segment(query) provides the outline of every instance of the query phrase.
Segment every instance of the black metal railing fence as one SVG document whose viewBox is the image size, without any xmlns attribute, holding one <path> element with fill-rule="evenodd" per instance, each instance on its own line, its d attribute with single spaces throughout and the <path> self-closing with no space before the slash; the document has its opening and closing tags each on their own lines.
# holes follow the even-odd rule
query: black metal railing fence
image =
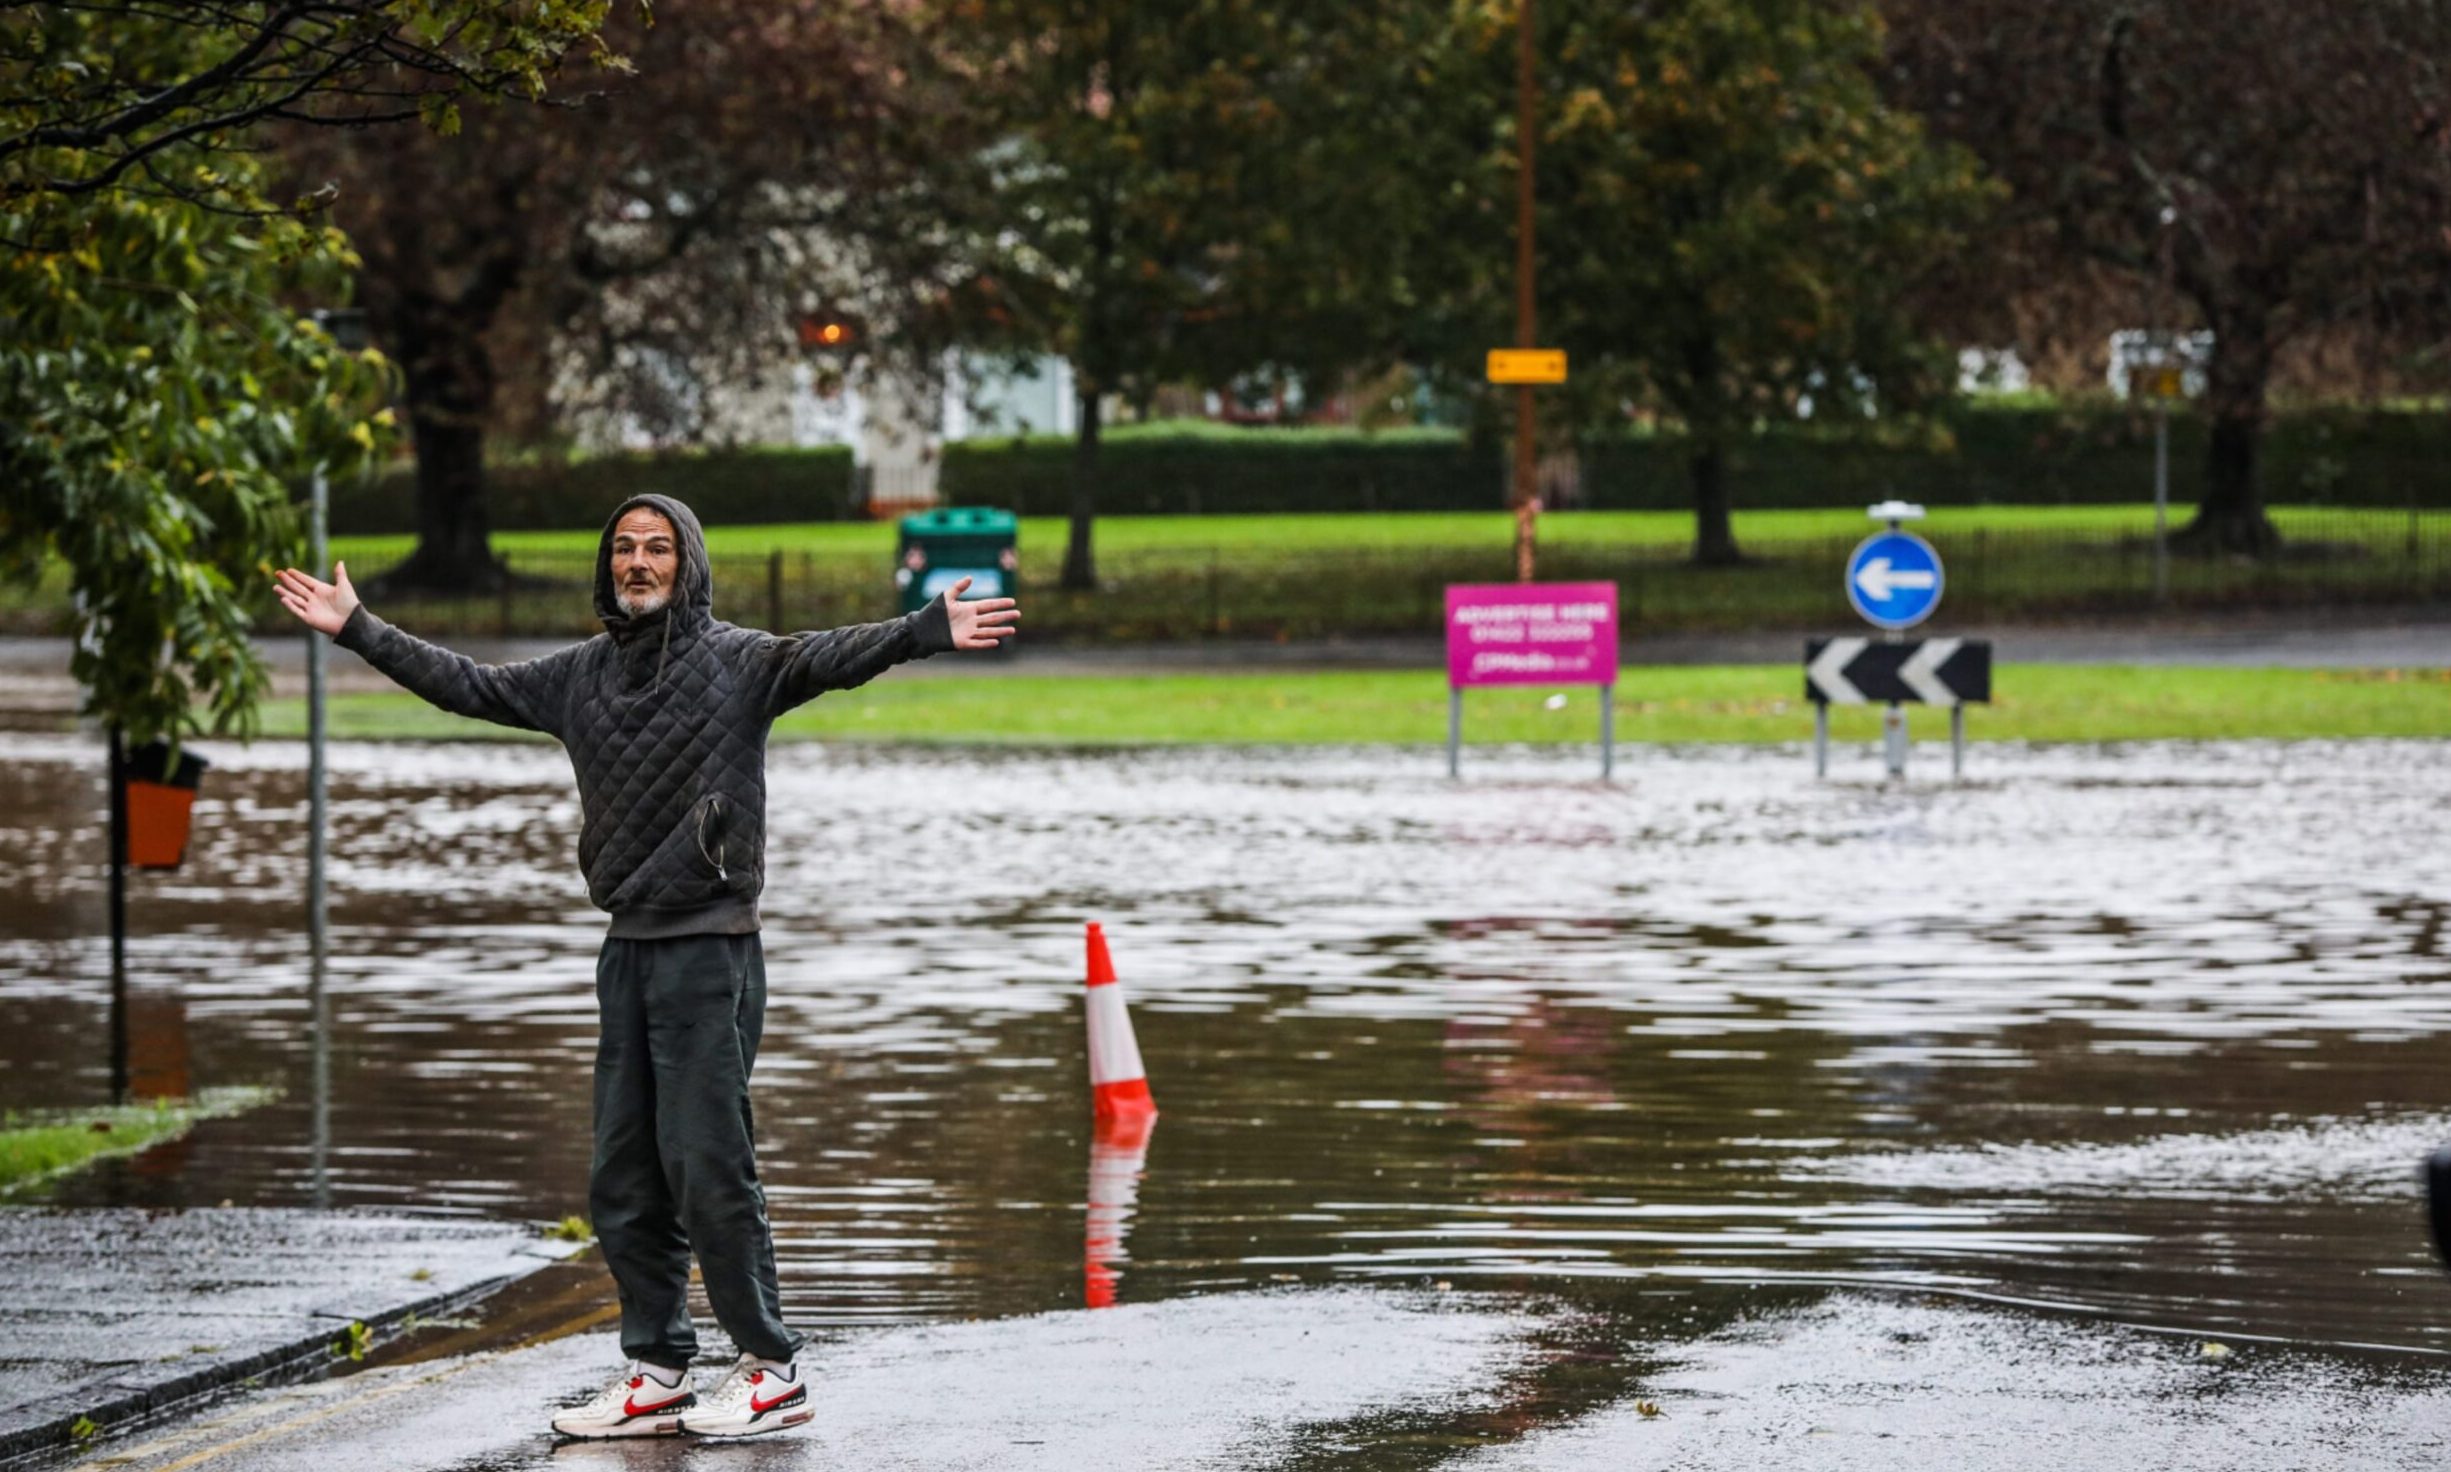
<svg viewBox="0 0 2451 1472">
<path fill-rule="evenodd" d="M 1983 530 L 1936 537 L 1948 579 L 1938 624 L 2138 617 L 2173 611 L 2451 602 L 2451 513 L 2345 510 L 2292 510 L 2282 519 L 2289 543 L 2277 558 L 2171 555 L 2158 593 L 2151 536 L 2130 531 Z M 1059 547 L 1025 548 L 1020 582 L 1031 641 L 1102 642 L 1232 638 L 1285 639 L 1437 632 L 1448 583 L 1511 581 L 1512 547 L 1495 541 L 1487 547 L 1435 546 L 1286 551 L 1195 545 L 1109 549 L 1099 554 L 1099 587 L 1085 592 L 1057 586 Z M 1751 538 L 1738 567 L 1695 567 L 1682 544 L 1558 537 L 1539 549 L 1542 580 L 1616 582 L 1627 631 L 1798 628 L 1852 622 L 1839 577 L 1856 537 Z M 718 614 L 738 624 L 777 629 L 824 627 L 891 617 L 899 606 L 889 558 L 779 548 L 713 558 Z M 390 599 L 383 611 L 401 625 L 438 636 L 552 636 L 590 633 L 592 553 L 512 551 L 518 585 L 486 596 Z M 361 583 L 375 582 L 385 568 L 352 566 Z"/>
</svg>

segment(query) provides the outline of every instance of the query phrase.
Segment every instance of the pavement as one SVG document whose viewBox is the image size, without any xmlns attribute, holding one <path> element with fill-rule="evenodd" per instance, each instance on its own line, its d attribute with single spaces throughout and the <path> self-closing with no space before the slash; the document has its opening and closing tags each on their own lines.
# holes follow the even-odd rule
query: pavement
<svg viewBox="0 0 2451 1472">
<path fill-rule="evenodd" d="M 610 1334 L 549 1335 L 491 1353 L 393 1367 L 240 1397 L 167 1433 L 110 1446 L 90 1464 L 140 1472 L 321 1472 L 333 1466 L 380 1466 L 396 1472 L 493 1472 L 573 1465 L 632 1469 L 711 1465 L 1072 1472 L 1079 1467 L 1540 1469 L 1549 1472 L 1637 1472 L 1645 1468 L 1904 1472 L 2066 1466 L 2099 1469 L 2436 1466 L 2451 1448 L 2451 1366 L 2344 1350 L 2202 1339 L 1976 1302 L 1846 1292 L 1807 1307 L 1771 1312 L 1680 1345 L 1621 1340 L 1611 1350 L 1632 1388 L 1596 1407 L 1563 1412 L 1522 1395 L 1544 1358 L 1535 1307 L 1506 1295 L 1324 1289 L 1226 1293 L 1097 1311 L 876 1330 L 836 1339 L 808 1352 L 815 1421 L 754 1443 L 717 1446 L 681 1439 L 559 1444 L 546 1428 L 553 1408 L 585 1398 L 619 1356 Z"/>
<path fill-rule="evenodd" d="M 520 1224 L 458 1219 L 241 1208 L 174 1210 L 0 1208 L 0 1369 L 0 1461 L 71 1443 L 81 1417 L 111 1432 L 163 1415 L 242 1382 L 313 1372 L 330 1363 L 353 1322 L 379 1331 L 417 1315 L 435 1318 L 570 1252 Z"/>
<path fill-rule="evenodd" d="M 664 1468 L 710 1452 L 734 1466 L 1075 1472 L 1081 1468 L 1250 1467 L 1285 1463 L 1338 1429 L 1420 1417 L 1477 1401 L 1525 1361 L 1537 1319 L 1512 1304 L 1439 1294 L 1327 1290 L 1225 1293 L 1109 1309 L 862 1331 L 804 1353 L 817 1419 L 804 1429 L 732 1447 L 665 1439 L 557 1444 L 547 1427 L 554 1409 L 586 1398 L 622 1360 L 613 1334 L 551 1335 L 498 1352 L 394 1367 L 242 1398 L 168 1434 L 109 1449 L 112 1468 L 326 1472 L 334 1466 L 376 1466 L 398 1472 L 587 1466 Z"/>
</svg>

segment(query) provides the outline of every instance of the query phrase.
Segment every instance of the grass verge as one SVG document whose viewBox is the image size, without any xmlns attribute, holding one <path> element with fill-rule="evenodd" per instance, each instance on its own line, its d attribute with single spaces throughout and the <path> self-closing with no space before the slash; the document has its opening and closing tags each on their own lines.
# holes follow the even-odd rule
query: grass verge
<svg viewBox="0 0 2451 1472">
<path fill-rule="evenodd" d="M 12 1111 L 0 1116 L 0 1196 L 105 1158 L 133 1154 L 184 1134 L 201 1120 L 240 1113 L 271 1100 L 273 1091 L 252 1088 L 206 1090 L 194 1097 L 72 1111 Z"/>
<path fill-rule="evenodd" d="M 776 739 L 1089 746 L 1196 744 L 1432 744 L 1445 740 L 1447 689 L 1440 671 L 1094 676 L 1002 674 L 878 683 L 823 698 L 778 722 Z M 2262 738 L 2451 737 L 2451 669 L 2341 670 L 2005 665 L 1995 670 L 1995 702 L 1968 714 L 1969 739 L 2057 742 Z M 1628 667 L 1616 688 L 1617 736 L 1626 743 L 1773 742 L 1809 740 L 1813 721 L 1799 669 L 1785 666 Z M 1597 739 L 1597 691 L 1511 687 L 1466 693 L 1466 740 L 1567 745 Z M 345 739 L 501 739 L 516 733 L 435 711 L 409 694 L 391 692 L 335 698 L 331 732 Z M 1877 737 L 1877 708 L 1835 708 L 1832 735 L 1850 741 Z M 268 703 L 264 734 L 294 738 L 305 731 L 301 701 Z M 1911 716 L 1920 735 L 1945 736 L 1946 720 L 1928 710 Z"/>
<path fill-rule="evenodd" d="M 1066 591 L 1057 576 L 1066 537 L 1056 521 L 1024 520 L 1019 546 L 1021 595 L 1028 624 L 1042 636 L 1084 642 L 1160 642 L 1190 637 L 1303 638 L 1423 631 L 1439 627 L 1447 584 L 1511 580 L 1511 530 L 1503 513 L 1314 514 L 1282 516 L 1116 517 L 1098 523 L 1098 590 Z M 2451 600 L 2451 514 L 2283 506 L 2270 513 L 2287 540 L 2284 555 L 2264 561 L 2179 556 L 2169 564 L 2166 596 L 2156 595 L 2149 506 L 1943 508 L 1921 525 L 1949 559 L 1946 620 L 1988 621 L 2151 614 L 2154 610 Z M 1540 568 L 1549 581 L 1614 581 L 1628 628 L 1659 630 L 1790 628 L 1851 621 L 1840 576 L 1850 548 L 1870 528 L 1858 508 L 1740 512 L 1736 532 L 1750 559 L 1737 567 L 1698 567 L 1687 558 L 1691 517 L 1669 512 L 1573 512 L 1542 518 Z M 736 622 L 774 628 L 817 628 L 889 617 L 897 605 L 891 579 L 893 527 L 870 523 L 712 528 L 718 609 Z M 593 533 L 504 533 L 495 544 L 532 582 L 494 595 L 392 602 L 386 611 L 405 627 L 431 636 L 594 632 L 586 597 Z M 344 543 L 362 582 L 408 550 L 405 537 Z"/>
</svg>

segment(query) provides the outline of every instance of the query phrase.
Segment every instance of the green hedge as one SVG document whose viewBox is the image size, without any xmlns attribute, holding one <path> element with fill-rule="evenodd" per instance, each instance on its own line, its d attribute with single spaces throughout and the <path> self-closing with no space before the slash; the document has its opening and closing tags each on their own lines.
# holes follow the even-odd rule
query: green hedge
<svg viewBox="0 0 2451 1472">
<path fill-rule="evenodd" d="M 2150 498 L 2154 433 L 2149 415 L 2109 406 L 1964 405 L 1909 432 L 1844 434 L 1809 426 L 1784 427 L 1748 437 L 1735 446 L 1727 469 L 1736 506 L 1762 509 L 1867 503 L 1894 496 L 1931 505 L 2120 503 Z M 1483 509 L 1504 505 L 1505 466 L 1500 448 L 1474 446 L 1456 431 L 1242 430 L 1209 425 L 1164 424 L 1118 429 L 1101 448 L 1100 510 L 1117 514 Z M 2451 507 L 2451 416 L 2439 411 L 2312 409 L 2278 413 L 2263 446 L 2267 500 L 2302 505 Z M 999 506 L 1028 515 L 1063 515 L 1069 508 L 1072 446 L 1062 436 L 955 443 L 945 453 L 942 488 L 951 503 Z M 1689 505 L 1687 441 L 1665 433 L 1594 440 L 1583 447 L 1583 505 L 1603 509 L 1682 509 Z M 2207 446 L 2204 421 L 2185 415 L 2172 421 L 2173 500 L 2193 502 Z"/>
<path fill-rule="evenodd" d="M 862 514 L 853 501 L 854 465 L 848 446 L 807 449 L 757 449 L 707 453 L 603 456 L 579 460 L 507 464 L 489 469 L 489 505 L 495 530 L 555 530 L 600 528 L 613 507 L 632 494 L 667 494 L 688 504 L 704 522 L 731 525 L 847 520 Z M 335 535 L 374 535 L 415 531 L 413 468 L 403 463 L 366 483 L 332 487 L 331 527 Z"/>
<path fill-rule="evenodd" d="M 1437 430 L 1243 429 L 1195 422 L 1119 427 L 1101 441 L 1101 513 L 1138 514 L 1481 509 L 1504 502 L 1504 466 L 1496 452 L 1470 448 L 1458 432 Z M 1069 512 L 1073 446 L 1068 436 L 1034 436 L 1029 438 L 963 441 L 945 447 L 939 493 L 950 504 L 997 506 L 1025 515 L 1063 515 Z"/>
<path fill-rule="evenodd" d="M 1855 504 L 1895 497 L 1930 505 L 2123 503 L 2151 499 L 2154 435 L 2151 416 L 2115 406 L 2007 407 L 1960 406 L 1910 437 L 1847 436 L 1801 427 L 1750 437 L 1734 450 L 1728 470 L 1736 506 L 1763 509 Z M 2276 414 L 2262 446 L 2264 496 L 2272 504 L 2451 508 L 2451 417 L 2439 412 L 2309 409 Z M 1605 441 L 1585 448 L 1583 465 L 1587 505 L 1610 509 L 1679 509 L 1689 504 L 1687 446 L 1675 435 Z M 2171 494 L 2181 504 L 2196 501 L 2207 451 L 2208 425 L 2196 416 L 2177 416 L 2170 426 Z"/>
<path fill-rule="evenodd" d="M 1910 431 L 1849 434 L 1791 425 L 1741 440 L 1727 467 L 1735 506 L 1756 509 L 1862 504 L 1894 496 L 1928 505 L 2121 503 L 2150 497 L 2153 435 L 2150 417 L 2112 405 L 1964 405 Z M 1450 430 L 1243 429 L 1195 421 L 1112 429 L 1101 448 L 1100 510 L 1111 515 L 1488 509 L 1505 504 L 1505 452 Z M 651 490 L 682 498 L 711 523 L 750 524 L 843 520 L 858 516 L 850 450 L 832 447 L 604 457 L 507 465 L 493 470 L 493 525 L 500 530 L 592 528 L 625 496 Z M 2265 496 L 2274 504 L 2451 508 L 2451 414 L 2417 410 L 2306 409 L 2277 413 L 2264 445 Z M 1030 516 L 1068 512 L 1073 445 L 1062 436 L 956 442 L 945 449 L 940 492 L 949 504 L 999 506 Z M 1683 509 L 1689 505 L 1686 440 L 1672 433 L 1592 440 L 1582 450 L 1583 505 L 1600 509 Z M 368 485 L 334 488 L 333 529 L 341 535 L 414 531 L 411 473 L 402 466 Z M 2184 415 L 2172 422 L 2173 499 L 2193 502 L 2206 450 L 2204 422 Z"/>
</svg>

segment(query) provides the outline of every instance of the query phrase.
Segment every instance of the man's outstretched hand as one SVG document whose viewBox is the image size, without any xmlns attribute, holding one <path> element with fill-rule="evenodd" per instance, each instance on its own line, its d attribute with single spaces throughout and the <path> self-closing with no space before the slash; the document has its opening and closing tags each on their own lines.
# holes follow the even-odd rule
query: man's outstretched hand
<svg viewBox="0 0 2451 1472">
<path fill-rule="evenodd" d="M 351 584 L 344 563 L 336 562 L 334 568 L 336 583 L 325 583 L 297 569 L 285 569 L 275 574 L 278 595 L 283 605 L 310 627 L 328 636 L 336 636 L 360 602 Z"/>
<path fill-rule="evenodd" d="M 974 580 L 965 577 L 958 580 L 946 593 L 953 642 L 956 650 L 983 650 L 996 648 L 1015 633 L 1018 617 L 1017 602 L 1009 597 L 964 601 L 962 595 Z"/>
</svg>

